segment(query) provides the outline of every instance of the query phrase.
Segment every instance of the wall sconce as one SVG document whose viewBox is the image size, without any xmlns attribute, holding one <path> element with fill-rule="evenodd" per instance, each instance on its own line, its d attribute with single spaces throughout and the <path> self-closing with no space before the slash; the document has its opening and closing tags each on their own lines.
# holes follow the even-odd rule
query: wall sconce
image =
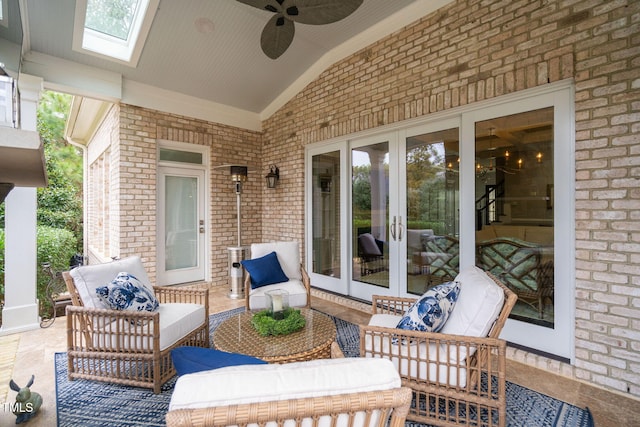
<svg viewBox="0 0 640 427">
<path fill-rule="evenodd" d="M 276 184 L 279 180 L 279 169 L 276 165 L 272 165 L 271 164 L 269 173 L 265 176 L 266 181 L 267 185 L 267 188 L 275 188 Z"/>
</svg>

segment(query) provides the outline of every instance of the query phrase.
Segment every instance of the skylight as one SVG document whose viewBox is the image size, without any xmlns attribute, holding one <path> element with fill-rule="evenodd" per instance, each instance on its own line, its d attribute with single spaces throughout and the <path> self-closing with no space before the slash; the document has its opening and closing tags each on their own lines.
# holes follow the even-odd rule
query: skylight
<svg viewBox="0 0 640 427">
<path fill-rule="evenodd" d="M 90 54 L 136 67 L 152 22 L 159 4 L 159 0 L 77 0 L 74 29 L 73 50 Z"/>
</svg>

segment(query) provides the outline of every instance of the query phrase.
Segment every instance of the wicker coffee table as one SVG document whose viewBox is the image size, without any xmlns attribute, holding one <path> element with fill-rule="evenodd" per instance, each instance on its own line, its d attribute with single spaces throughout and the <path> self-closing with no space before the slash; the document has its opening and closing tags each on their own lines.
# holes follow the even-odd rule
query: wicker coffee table
<svg viewBox="0 0 640 427">
<path fill-rule="evenodd" d="M 302 308 L 300 313 L 306 318 L 306 324 L 304 328 L 291 334 L 278 336 L 261 336 L 251 324 L 252 312 L 243 312 L 224 321 L 214 330 L 213 344 L 216 349 L 224 351 L 244 354 L 256 357 L 271 363 L 282 363 L 327 358 L 331 358 L 331 344 L 336 340 L 336 326 L 330 317 L 322 313 L 310 309 Z"/>
</svg>

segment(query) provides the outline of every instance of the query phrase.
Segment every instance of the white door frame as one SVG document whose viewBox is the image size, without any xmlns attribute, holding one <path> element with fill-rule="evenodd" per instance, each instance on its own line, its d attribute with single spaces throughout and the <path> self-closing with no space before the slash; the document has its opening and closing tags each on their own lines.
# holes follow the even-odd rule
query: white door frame
<svg viewBox="0 0 640 427">
<path fill-rule="evenodd" d="M 475 166 L 474 159 L 475 145 L 474 125 L 477 121 L 554 106 L 554 192 L 555 196 L 554 207 L 554 257 L 555 273 L 554 328 L 546 328 L 509 318 L 500 337 L 511 342 L 566 358 L 573 364 L 575 357 L 574 335 L 575 307 L 575 170 L 575 115 L 574 107 L 575 91 L 573 81 L 565 80 L 535 88 L 516 92 L 437 113 L 313 144 L 307 147 L 307 168 L 312 154 L 319 154 L 328 146 L 334 150 L 347 148 L 341 171 L 345 185 L 342 189 L 346 200 L 351 201 L 349 174 L 351 142 L 368 138 L 381 139 L 396 131 L 400 142 L 408 134 L 423 126 L 441 127 L 447 121 L 460 122 L 460 151 L 468 154 L 461 156 L 460 171 L 460 233 L 462 237 L 460 249 L 460 268 L 475 264 L 474 193 Z M 354 295 L 340 290 L 352 287 L 350 266 L 344 265 L 353 255 L 342 250 L 343 266 L 348 267 L 340 279 L 328 280 L 317 274 L 318 281 L 312 280 L 313 285 L 336 292 Z M 349 202 L 342 203 L 342 228 L 350 231 Z M 310 251 L 312 239 L 307 239 L 307 264 L 310 268 Z M 307 199 L 307 218 L 314 216 Z M 402 257 L 403 244 L 396 252 Z M 340 286 L 335 286 L 335 281 L 341 281 Z M 307 226 L 307 237 L 311 234 Z M 310 189 L 308 181 L 306 189 Z"/>
<path fill-rule="evenodd" d="M 210 248 L 209 244 L 211 232 L 209 228 L 211 223 L 209 209 L 210 179 L 209 166 L 209 147 L 172 141 L 160 140 L 158 144 L 157 195 L 157 257 L 156 272 L 158 285 L 171 285 L 199 281 L 210 281 L 211 277 L 209 258 Z M 177 270 L 170 272 L 165 271 L 165 226 L 164 193 L 164 176 L 174 176 L 193 177 L 198 180 L 198 217 L 203 231 L 198 233 L 198 254 L 197 267 Z M 160 151 L 163 149 L 174 150 L 201 154 L 202 164 L 186 162 L 161 160 Z"/>
</svg>

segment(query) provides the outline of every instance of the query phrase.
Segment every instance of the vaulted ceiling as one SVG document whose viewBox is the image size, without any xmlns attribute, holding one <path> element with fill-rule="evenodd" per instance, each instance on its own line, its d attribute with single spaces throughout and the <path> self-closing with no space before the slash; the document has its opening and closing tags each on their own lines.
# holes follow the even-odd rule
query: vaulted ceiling
<svg viewBox="0 0 640 427">
<path fill-rule="evenodd" d="M 233 0 L 161 0 L 137 67 L 132 67 L 71 50 L 76 0 L 14 0 L 19 2 L 24 30 L 22 72 L 43 77 L 47 88 L 110 101 L 118 101 L 173 112 L 251 129 L 259 129 L 261 121 L 269 117 L 330 65 L 446 4 L 452 0 L 366 0 L 353 14 L 342 20 L 328 25 L 312 25 L 296 24 L 294 41 L 284 54 L 275 60 L 268 58 L 260 49 L 260 38 L 263 27 L 274 14 Z"/>
</svg>

